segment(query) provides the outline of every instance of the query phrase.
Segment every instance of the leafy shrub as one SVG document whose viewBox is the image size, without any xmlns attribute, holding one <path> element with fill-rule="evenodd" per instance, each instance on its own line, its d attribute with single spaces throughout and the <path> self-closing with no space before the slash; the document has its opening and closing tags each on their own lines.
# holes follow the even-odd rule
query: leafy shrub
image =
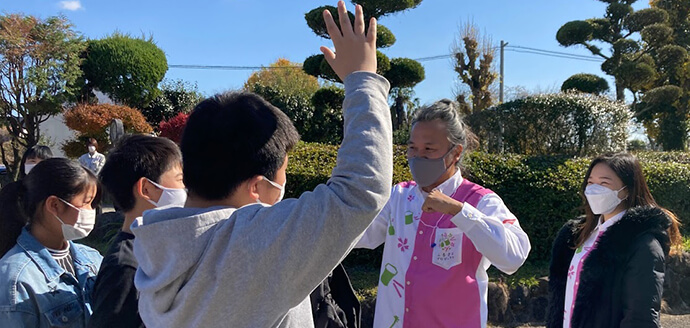
<svg viewBox="0 0 690 328">
<path fill-rule="evenodd" d="M 532 96 L 508 102 L 475 114 L 467 119 L 471 122 L 475 122 L 474 126 L 479 137 L 486 142 L 489 151 L 496 151 L 502 146 L 506 152 L 533 155 L 589 155 L 612 151 L 622 151 L 626 149 L 627 129 L 631 115 L 626 105 L 595 95 L 569 92 L 565 93 Z"/>
<path fill-rule="evenodd" d="M 311 103 L 311 98 L 313 94 L 303 92 L 295 93 L 288 92 L 279 86 L 267 85 L 258 82 L 249 86 L 248 90 L 259 95 L 285 113 L 292 121 L 300 135 L 307 135 L 309 131 L 311 119 L 313 114 L 313 107 Z"/>
<path fill-rule="evenodd" d="M 64 121 L 68 128 L 78 132 L 77 140 L 72 140 L 65 143 L 62 148 L 64 153 L 69 157 L 77 157 L 85 152 L 85 141 L 90 137 L 95 138 L 99 143 L 100 150 L 103 151 L 107 148 L 108 140 L 106 129 L 114 118 L 122 120 L 124 127 L 126 133 L 151 133 L 153 130 L 144 117 L 139 111 L 131 107 L 108 104 L 79 104 L 63 113 Z"/>
<path fill-rule="evenodd" d="M 248 79 L 244 86 L 245 90 L 256 93 L 275 106 L 282 110 L 293 122 L 296 128 L 301 135 L 308 134 L 310 121 L 314 110 L 311 104 L 311 99 L 314 94 L 319 88 L 319 84 L 316 78 L 305 73 L 303 70 L 295 68 L 298 64 L 289 61 L 285 59 L 279 59 L 268 68 L 264 68 L 252 74 Z"/>
<path fill-rule="evenodd" d="M 105 128 L 110 124 L 113 119 L 119 119 L 123 121 L 124 128 L 126 132 L 147 133 L 151 133 L 153 130 L 139 110 L 129 107 L 110 104 L 99 104 L 95 105 L 85 104 L 80 104 L 64 112 L 64 120 L 66 125 L 71 129 L 79 132 L 84 135 L 95 136 L 105 133 Z"/>
<path fill-rule="evenodd" d="M 159 128 L 160 132 L 160 137 L 164 137 L 169 139 L 173 141 L 178 144 L 180 143 L 183 131 L 190 114 L 184 113 L 178 113 L 176 116 L 167 121 L 160 122 Z"/>
<path fill-rule="evenodd" d="M 160 89 L 161 93 L 147 106 L 141 109 L 142 114 L 146 117 L 147 122 L 153 126 L 158 126 L 161 122 L 169 120 L 174 117 L 179 113 L 189 113 L 199 102 L 203 100 L 203 95 L 199 93 L 197 85 L 181 80 L 165 81 L 161 84 Z"/>
<path fill-rule="evenodd" d="M 518 218 L 522 227 L 529 235 L 532 245 L 529 261 L 548 261 L 554 236 L 565 222 L 580 215 L 581 199 L 578 194 L 585 173 L 591 159 L 562 156 L 546 156 L 502 155 L 473 152 L 466 155 L 462 174 L 472 181 L 491 189 L 499 195 Z M 679 153 L 649 153 L 639 153 L 647 181 L 652 193 L 659 204 L 673 211 L 684 223 L 683 228 L 685 233 L 690 233 L 690 185 L 690 155 Z M 338 147 L 329 145 L 300 143 L 290 155 L 288 170 L 287 197 L 297 197 L 306 191 L 311 191 L 320 183 L 326 182 L 335 164 Z M 405 146 L 395 146 L 394 151 L 394 183 L 411 179 L 407 164 Z M 380 265 L 381 249 L 373 252 L 368 250 L 354 250 L 347 260 L 347 265 Z"/>
</svg>

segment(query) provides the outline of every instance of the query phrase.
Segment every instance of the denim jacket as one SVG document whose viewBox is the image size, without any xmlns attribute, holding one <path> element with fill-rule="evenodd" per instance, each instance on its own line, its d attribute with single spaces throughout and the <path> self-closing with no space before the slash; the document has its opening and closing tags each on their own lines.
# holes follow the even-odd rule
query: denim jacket
<svg viewBox="0 0 690 328">
<path fill-rule="evenodd" d="M 95 250 L 86 246 L 70 242 L 70 251 L 73 259 L 76 277 L 64 270 L 52 257 L 46 248 L 24 228 L 17 240 L 17 244 L 0 259 L 0 327 L 85 327 L 91 313 L 91 292 L 103 257 Z"/>
</svg>

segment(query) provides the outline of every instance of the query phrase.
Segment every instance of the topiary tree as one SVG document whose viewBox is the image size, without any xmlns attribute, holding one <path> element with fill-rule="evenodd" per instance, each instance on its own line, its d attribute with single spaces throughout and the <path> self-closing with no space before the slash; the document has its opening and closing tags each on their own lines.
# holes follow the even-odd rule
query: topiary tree
<svg viewBox="0 0 690 328">
<path fill-rule="evenodd" d="M 643 41 L 653 46 L 663 41 L 661 35 L 669 33 L 664 25 L 668 20 L 668 14 L 661 10 L 655 8 L 645 9 L 635 12 L 631 6 L 638 0 L 598 0 L 608 4 L 605 17 L 573 21 L 564 24 L 557 32 L 556 39 L 563 46 L 568 47 L 578 45 L 586 47 L 592 54 L 603 58 L 602 70 L 615 78 L 616 98 L 621 101 L 625 99 L 624 88 L 636 89 L 637 84 L 652 80 L 655 72 L 648 62 L 639 57 L 639 51 L 644 47 L 643 43 L 631 38 L 635 33 L 641 33 Z M 609 49 L 607 52 L 598 45 L 602 43 L 608 45 Z"/>
<path fill-rule="evenodd" d="M 377 50 L 377 73 L 388 78 L 391 83 L 391 90 L 399 95 L 409 94 L 409 92 L 396 92 L 400 89 L 412 88 L 425 78 L 423 65 L 413 60 L 405 58 L 398 58 L 391 60 L 381 52 Z M 384 16 L 414 8 L 420 4 L 422 0 L 407 0 L 401 1 L 379 0 L 352 0 L 354 4 L 362 5 L 364 17 L 368 27 L 369 18 L 373 17 L 378 19 Z M 309 56 L 303 63 L 303 70 L 310 75 L 334 82 L 342 82 L 332 70 L 322 54 Z M 322 14 L 324 10 L 329 10 L 339 27 L 339 19 L 337 8 L 330 6 L 323 6 L 314 9 L 305 14 L 307 24 L 317 36 L 328 39 L 329 38 Z M 391 110 L 394 130 L 401 129 L 406 123 L 406 99 L 400 96 L 393 98 L 393 105 Z M 396 38 L 388 28 L 377 23 L 377 48 L 388 48 L 396 42 Z M 354 15 L 349 12 L 350 19 L 354 20 Z"/>
<path fill-rule="evenodd" d="M 632 107 L 638 120 L 642 122 L 653 145 L 658 146 L 665 150 L 687 150 L 690 113 L 690 56 L 688 52 L 690 48 L 690 22 L 688 18 L 690 14 L 690 2 L 681 0 L 660 0 L 651 2 L 652 10 L 665 18 L 664 22 L 650 26 L 642 30 L 642 37 L 646 46 L 637 53 L 641 61 L 645 62 L 647 66 L 654 69 L 654 79 L 647 81 L 640 85 L 637 91 L 640 95 L 640 101 L 635 103 Z"/>
<path fill-rule="evenodd" d="M 141 113 L 145 116 L 148 123 L 152 126 L 158 126 L 162 122 L 170 119 L 174 117 L 179 113 L 189 113 L 204 97 L 199 91 L 196 83 L 193 84 L 182 80 L 164 80 L 160 87 L 160 94 L 147 106 L 141 109 Z"/>
<path fill-rule="evenodd" d="M 562 84 L 561 91 L 565 92 L 571 90 L 587 93 L 596 94 L 598 95 L 606 92 L 610 89 L 608 83 L 605 79 L 593 74 L 583 73 L 579 73 L 581 74 L 576 74 L 570 77 Z"/>
<path fill-rule="evenodd" d="M 558 42 L 565 46 L 584 45 L 593 53 L 606 59 L 602 66 L 602 70 L 616 79 L 616 93 L 619 100 L 624 100 L 623 90 L 627 88 L 633 93 L 634 101 L 632 106 L 637 120 L 643 123 L 651 141 L 666 150 L 683 150 L 687 149 L 690 108 L 690 74 L 688 74 L 690 39 L 687 32 L 690 25 L 687 18 L 690 13 L 690 2 L 683 0 L 665 0 L 651 1 L 651 8 L 634 11 L 631 6 L 636 0 L 600 0 L 608 4 L 606 18 L 570 22 L 561 27 L 557 34 Z M 610 55 L 605 55 L 602 50 L 592 42 L 605 42 L 610 45 Z M 631 39 L 638 32 L 641 40 Z"/>
<path fill-rule="evenodd" d="M 345 96 L 345 92 L 343 88 L 334 85 L 330 85 L 317 90 L 311 98 L 311 102 L 314 109 L 312 119 L 312 124 L 307 135 L 302 138 L 307 141 L 332 144 L 341 144 L 343 136 L 343 127 L 342 106 Z"/>
<path fill-rule="evenodd" d="M 152 133 L 153 129 L 146 121 L 145 117 L 137 110 L 131 107 L 109 104 L 79 104 L 65 112 L 63 116 L 66 126 L 79 133 L 75 140 L 65 142 L 62 146 L 64 153 L 69 157 L 77 157 L 83 154 L 85 142 L 88 138 L 94 138 L 99 141 L 99 146 L 103 150 L 109 149 L 109 140 L 106 130 L 114 118 L 122 120 L 124 127 L 126 133 Z"/>
<path fill-rule="evenodd" d="M 12 180 L 17 178 L 22 151 L 37 144 L 42 137 L 40 125 L 49 118 L 61 112 L 64 104 L 74 100 L 78 90 L 76 83 L 81 74 L 79 54 L 83 51 L 85 44 L 68 20 L 63 17 L 51 17 L 44 20 L 31 16 L 16 14 L 0 15 L 0 117 L 0 125 L 7 130 L 9 138 L 0 142 L 0 151 L 2 160 Z M 5 141 L 10 143 L 5 148 Z"/>
<path fill-rule="evenodd" d="M 423 66 L 418 62 L 414 60 L 406 58 L 393 58 L 390 63 L 390 69 L 384 75 L 394 87 L 391 88 L 391 96 L 393 100 L 392 112 L 393 128 L 396 131 L 400 130 L 409 124 L 408 115 L 413 109 L 414 105 L 412 98 L 414 94 L 413 88 L 417 83 L 425 78 L 425 72 Z"/>
<path fill-rule="evenodd" d="M 128 106 L 138 108 L 144 108 L 159 95 L 158 85 L 163 79 L 168 69 L 167 59 L 164 52 L 154 43 L 152 39 L 135 38 L 117 32 L 110 36 L 99 40 L 90 40 L 86 51 L 83 55 L 84 59 L 82 66 L 84 74 L 84 84 L 82 90 L 82 101 L 89 101 L 93 100 L 93 90 L 96 89 L 106 94 L 113 99 Z"/>
</svg>

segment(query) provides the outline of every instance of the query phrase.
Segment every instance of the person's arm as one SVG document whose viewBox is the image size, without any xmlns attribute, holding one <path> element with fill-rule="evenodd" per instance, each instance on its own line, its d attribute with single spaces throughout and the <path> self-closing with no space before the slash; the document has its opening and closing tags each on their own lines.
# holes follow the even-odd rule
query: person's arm
<svg viewBox="0 0 690 328">
<path fill-rule="evenodd" d="M 22 298 L 18 300 L 14 300 L 11 305 L 6 303 L 0 305 L 0 327 L 39 327 L 41 322 L 41 316 L 36 301 L 32 298 L 34 297 L 30 291 L 33 288 L 25 286 L 21 283 L 18 283 L 14 286 L 6 286 L 7 288 L 11 287 L 15 294 Z M 3 303 L 7 301 L 6 299 Z"/>
<path fill-rule="evenodd" d="M 27 311 L 15 310 L 10 310 L 0 309 L 0 327 L 39 327 L 39 319 L 37 315 L 33 313 Z"/>
<path fill-rule="evenodd" d="M 114 265 L 101 268 L 94 286 L 92 304 L 93 313 L 88 323 L 88 327 L 137 327 L 141 325 L 141 321 L 138 311 L 138 302 L 137 291 L 134 285 L 135 268 L 123 265 Z"/>
<path fill-rule="evenodd" d="M 364 24 L 361 6 L 357 8 L 354 30 L 349 20 L 342 0 L 338 7 L 343 29 L 342 35 L 329 13 L 324 13 L 328 29 L 337 50 L 337 56 L 327 49 L 323 49 L 330 64 L 344 81 L 345 99 L 343 104 L 344 136 L 331 177 L 326 184 L 319 185 L 311 192 L 305 192 L 297 199 L 284 200 L 270 207 L 251 206 L 237 211 L 257 211 L 249 215 L 252 219 L 236 224 L 230 219 L 215 234 L 231 238 L 224 253 L 246 252 L 240 263 L 228 263 L 234 268 L 241 267 L 243 272 L 253 272 L 252 279 L 242 279 L 235 287 L 248 291 L 241 296 L 246 298 L 247 304 L 261 301 L 253 298 L 257 290 L 262 290 L 262 294 L 270 294 L 275 305 L 298 306 L 309 294 L 350 251 L 358 239 L 382 209 L 389 198 L 392 182 L 392 130 L 387 98 L 389 83 L 376 73 L 375 20 L 371 22 L 368 35 L 364 34 Z"/>
<path fill-rule="evenodd" d="M 390 199 L 384 207 L 382 211 L 378 214 L 374 220 L 366 230 L 355 246 L 355 248 L 361 248 L 374 249 L 376 248 L 385 242 L 386 237 L 391 216 Z"/>
<path fill-rule="evenodd" d="M 106 159 L 105 155 L 99 153 L 99 160 L 96 162 L 94 170 L 94 173 L 98 174 L 104 166 Z"/>
<path fill-rule="evenodd" d="M 663 288 L 665 261 L 663 249 L 657 240 L 650 234 L 642 235 L 636 242 L 636 249 L 633 250 L 623 276 L 621 301 L 623 302 L 623 318 L 620 324 L 621 327 L 660 327 L 660 310 Z"/>
<path fill-rule="evenodd" d="M 508 209 L 500 198 L 495 194 L 487 194 L 479 202 L 476 208 L 467 203 L 461 203 L 445 195 L 438 190 L 434 190 L 429 194 L 423 206 L 423 210 L 429 212 L 438 212 L 453 215 L 452 221 L 472 242 L 478 251 L 484 256 L 496 267 L 507 274 L 511 274 L 518 270 L 525 261 L 531 248 L 528 236 L 521 228 L 517 219 Z"/>
</svg>

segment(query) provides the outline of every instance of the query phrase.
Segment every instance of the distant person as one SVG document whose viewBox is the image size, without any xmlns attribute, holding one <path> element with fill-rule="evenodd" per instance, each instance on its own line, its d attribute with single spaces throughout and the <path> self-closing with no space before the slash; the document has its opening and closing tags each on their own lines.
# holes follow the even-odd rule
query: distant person
<svg viewBox="0 0 690 328">
<path fill-rule="evenodd" d="M 373 327 L 454 327 L 473 328 L 486 327 L 487 317 L 488 269 L 491 265 L 508 274 L 516 272 L 525 261 L 531 249 L 529 238 L 520 226 L 519 221 L 496 193 L 464 178 L 460 166 L 470 134 L 452 100 L 445 99 L 417 110 L 411 124 L 407 153 L 410 170 L 414 181 L 400 183 L 394 187 L 387 204 L 360 240 L 357 247 L 374 249 L 385 242 Z"/>
<path fill-rule="evenodd" d="M 139 310 L 146 327 L 314 327 L 309 295 L 346 256 L 388 198 L 392 181 L 392 134 L 390 112 L 387 102 L 389 83 L 376 72 L 376 23 L 372 18 L 366 35 L 362 7 L 356 6 L 354 29 L 343 1 L 338 3 L 341 30 L 326 10 L 324 18 L 336 52 L 322 46 L 325 58 L 345 84 L 345 99 L 343 104 L 344 138 L 338 154 L 337 164 L 329 181 L 295 199 L 282 200 L 287 183 L 286 174 L 289 153 L 300 138 L 290 119 L 280 110 L 254 93 L 230 92 L 216 95 L 199 103 L 189 117 L 181 142 L 185 186 L 189 189 L 185 208 L 157 209 L 146 211 L 141 220 L 135 220 L 131 228 L 134 235 L 134 253 L 139 265 L 134 282 L 140 294 Z"/>
<path fill-rule="evenodd" d="M 96 139 L 90 137 L 87 142 L 87 153 L 83 154 L 79 159 L 80 164 L 90 170 L 97 175 L 105 164 L 106 158 L 105 156 L 97 151 L 98 147 L 98 143 Z"/>
<path fill-rule="evenodd" d="M 95 224 L 95 212 L 92 208 L 99 202 L 100 193 L 96 176 L 76 162 L 65 158 L 49 158 L 37 164 L 25 178 L 0 190 L 0 267 L 0 327 L 46 328 L 51 327 L 86 327 L 91 313 L 91 293 L 102 258 L 96 250 L 72 241 L 88 236 Z"/>
<path fill-rule="evenodd" d="M 23 179 L 33 168 L 37 164 L 43 160 L 53 157 L 52 151 L 48 146 L 40 145 L 36 145 L 26 150 L 22 157 L 20 168 L 19 178 Z"/>
<path fill-rule="evenodd" d="M 133 250 L 134 236 L 129 227 L 135 219 L 142 216 L 144 211 L 159 207 L 184 206 L 187 196 L 183 182 L 181 153 L 177 145 L 169 139 L 142 135 L 130 135 L 122 138 L 109 153 L 106 163 L 100 173 L 100 179 L 105 190 L 111 197 L 115 206 L 124 212 L 124 222 L 121 229 L 115 236 L 113 241 L 104 257 L 94 288 L 92 305 L 93 313 L 88 327 L 100 328 L 115 327 L 144 327 L 138 312 L 138 294 L 134 284 L 135 273 L 138 266 Z"/>
<path fill-rule="evenodd" d="M 592 161 L 583 180 L 580 195 L 583 199 L 584 217 L 566 223 L 555 239 L 551 259 L 549 281 L 549 302 L 547 327 L 554 328 L 645 327 L 660 327 L 660 310 L 663 291 L 665 260 L 670 251 L 681 244 L 682 238 L 679 231 L 677 218 L 670 212 L 657 205 L 649 190 L 638 159 L 629 153 L 618 153 L 599 156 Z"/>
</svg>

